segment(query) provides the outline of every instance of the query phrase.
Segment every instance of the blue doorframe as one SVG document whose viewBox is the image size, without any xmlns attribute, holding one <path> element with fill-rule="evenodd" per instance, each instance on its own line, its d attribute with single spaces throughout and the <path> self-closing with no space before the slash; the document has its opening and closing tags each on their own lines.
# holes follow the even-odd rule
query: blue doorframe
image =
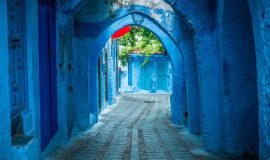
<svg viewBox="0 0 270 160">
<path fill-rule="evenodd" d="M 58 130 L 57 113 L 57 89 L 56 82 L 57 84 L 56 77 L 56 27 L 55 20 L 56 22 L 55 7 L 55 2 L 52 0 L 40 0 L 39 3 L 39 52 L 40 76 L 40 112 L 41 134 L 41 150 L 43 151 L 48 145 L 50 141 Z"/>
</svg>

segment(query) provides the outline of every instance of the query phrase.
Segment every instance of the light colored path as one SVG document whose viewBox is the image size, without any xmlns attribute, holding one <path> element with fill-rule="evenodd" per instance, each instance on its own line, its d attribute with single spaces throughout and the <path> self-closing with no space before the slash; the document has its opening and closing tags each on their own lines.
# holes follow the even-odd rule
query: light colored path
<svg viewBox="0 0 270 160">
<path fill-rule="evenodd" d="M 53 160 L 90 160 L 101 159 L 107 160 L 122 159 L 127 160 L 131 159 L 152 160 L 159 160 L 163 159 L 176 160 L 191 160 L 195 159 L 200 160 L 204 159 L 209 160 L 230 159 L 223 156 L 211 155 L 205 152 L 199 138 L 188 133 L 185 128 L 177 127 L 170 124 L 170 112 L 169 95 L 149 95 L 126 95 L 122 96 L 117 106 L 113 107 L 111 111 L 102 113 L 98 124 L 88 131 L 73 139 L 70 144 L 54 153 L 46 159 Z"/>
</svg>

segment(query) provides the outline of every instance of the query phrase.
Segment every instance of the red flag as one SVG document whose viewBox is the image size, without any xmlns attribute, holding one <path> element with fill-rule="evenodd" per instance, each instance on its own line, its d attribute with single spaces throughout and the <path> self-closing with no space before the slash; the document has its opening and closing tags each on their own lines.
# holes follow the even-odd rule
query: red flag
<svg viewBox="0 0 270 160">
<path fill-rule="evenodd" d="M 130 26 L 126 26 L 121 29 L 115 32 L 112 37 L 114 39 L 119 38 L 123 36 L 129 32 L 130 32 L 131 28 Z"/>
</svg>

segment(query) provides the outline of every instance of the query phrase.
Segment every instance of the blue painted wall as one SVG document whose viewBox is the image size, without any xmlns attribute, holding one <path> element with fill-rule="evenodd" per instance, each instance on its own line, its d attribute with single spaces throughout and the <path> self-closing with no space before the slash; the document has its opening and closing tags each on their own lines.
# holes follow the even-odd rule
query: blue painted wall
<svg viewBox="0 0 270 160">
<path fill-rule="evenodd" d="M 101 111 L 107 107 L 108 105 L 112 105 L 116 103 L 117 89 L 117 80 L 116 78 L 118 70 L 117 69 L 117 53 L 118 49 L 117 44 L 117 40 L 109 39 L 109 40 L 106 44 L 102 50 L 102 52 L 99 57 L 101 62 L 100 65 L 100 69 L 98 73 L 100 76 L 100 80 L 98 80 L 100 86 L 99 95 L 100 103 Z"/>
<path fill-rule="evenodd" d="M 270 5 L 269 1 L 265 0 L 257 0 L 255 1 L 249 0 L 249 6 L 252 17 L 252 23 L 254 35 L 256 49 L 257 71 L 258 80 L 257 82 L 258 86 L 259 108 L 258 112 L 259 118 L 259 145 L 260 159 L 264 160 L 268 160 L 270 156 L 270 139 L 269 135 L 270 131 L 270 97 L 270 89 L 269 91 L 270 85 L 270 72 L 269 68 L 270 64 L 270 56 L 269 58 L 270 45 L 269 41 L 270 35 L 270 31 L 269 27 L 270 19 Z"/>
<path fill-rule="evenodd" d="M 100 80 L 99 78 L 99 84 L 98 84 L 100 88 L 99 93 L 99 99 L 100 103 L 99 101 L 100 111 L 101 111 L 107 106 L 106 95 L 107 94 L 105 90 L 106 86 L 106 82 L 107 83 L 105 79 L 106 77 L 107 65 L 106 56 L 105 47 L 102 51 L 102 52 L 100 56 L 100 65 L 99 63 L 100 70 L 98 72 Z"/>
<path fill-rule="evenodd" d="M 0 54 L 2 58 L 0 59 L 1 63 L 0 62 L 1 67 L 0 72 L 1 77 L 0 82 L 1 89 L 0 93 L 2 98 L 0 99 L 1 103 L 0 111 L 2 116 L 1 115 L 0 127 L 1 129 L 0 138 L 2 142 L 0 144 L 0 150 L 1 154 L 0 155 L 0 159 L 7 159 L 11 157 L 11 134 L 10 107 L 10 97 L 8 93 L 10 92 L 9 84 L 8 71 L 9 64 L 8 55 L 8 34 L 7 13 L 7 5 L 6 1 L 1 1 L 0 4 L 1 11 L 0 11 L 3 16 L 0 21 L 0 27 L 3 32 L 3 34 L 0 39 L 1 43 L 0 42 L 0 47 L 1 51 Z"/>
<path fill-rule="evenodd" d="M 259 138 L 258 123 L 258 104 L 257 83 L 256 62 L 256 58 L 253 35 L 251 17 L 247 1 L 243 0 L 238 2 L 226 0 L 226 1 L 221 2 L 220 8 L 220 25 L 219 38 L 220 52 L 223 56 L 223 93 L 224 95 L 222 113 L 224 116 L 224 127 L 222 131 L 224 136 L 224 146 L 226 152 L 236 154 L 243 154 L 248 153 L 257 155 L 258 153 Z"/>
<path fill-rule="evenodd" d="M 120 90 L 123 92 L 138 93 L 144 91 L 150 92 L 151 93 L 162 92 L 166 92 L 170 93 L 172 88 L 172 70 L 169 56 L 167 55 L 152 55 L 149 59 L 147 63 L 143 65 L 145 61 L 146 57 L 141 55 L 131 54 L 128 63 L 126 67 L 122 67 L 123 69 L 121 70 L 127 70 L 127 72 L 128 76 L 123 75 L 121 79 L 122 85 L 123 86 Z M 128 84 L 124 84 L 127 83 L 128 81 Z"/>
<path fill-rule="evenodd" d="M 167 0 L 179 15 L 175 17 L 180 20 L 182 15 L 186 21 L 188 30 L 196 32 L 190 35 L 195 38 L 188 38 L 179 35 L 184 35 L 182 28 L 176 25 L 173 25 L 176 30 L 171 32 L 172 34 L 185 55 L 185 70 L 188 76 L 186 78 L 185 76 L 187 93 L 187 109 L 189 113 L 188 125 L 193 133 L 201 133 L 208 150 L 218 152 L 226 150 L 225 144 L 223 140 L 224 133 L 225 126 L 233 126 L 224 113 L 224 104 L 223 100 L 224 96 L 224 91 L 222 87 L 224 84 L 224 79 L 227 75 L 223 71 L 224 62 L 223 55 L 227 53 L 220 52 L 219 41 L 220 24 L 216 25 L 216 22 L 224 20 L 217 16 L 215 7 L 224 5 L 220 1 L 216 4 L 197 2 Z M 99 1 L 96 12 L 98 16 L 92 13 L 90 23 L 76 23 L 76 31 L 77 35 L 93 37 L 88 40 L 89 45 L 95 38 L 107 27 L 101 28 L 114 22 L 110 21 L 103 23 L 101 22 L 108 16 L 108 12 L 105 13 L 104 8 L 107 8 Z M 265 107 L 261 108 L 261 110 L 263 117 L 261 125 L 261 142 L 263 147 L 262 152 L 263 157 L 267 156 L 267 133 L 267 111 Z M 260 102 L 263 106 L 267 106 L 267 95 L 268 91 L 264 89 L 266 85 L 267 75 L 265 75 L 267 65 L 262 65 L 259 83 L 262 93 Z M 141 7 L 137 7 L 135 10 L 143 11 L 148 16 L 147 8 Z M 127 12 L 124 10 L 117 12 L 115 20 L 116 19 Z M 257 26 L 257 35 L 260 35 L 263 29 L 259 28 L 254 22 L 255 29 Z M 258 14 L 256 10 L 265 10 L 267 9 L 258 7 L 255 11 L 254 15 L 264 15 L 263 13 Z M 258 57 L 262 57 L 259 64 L 267 64 L 268 60 L 264 63 L 265 56 L 260 56 Z M 258 44 L 258 52 L 265 54 L 260 48 L 265 45 Z M 99 39 L 98 43 L 107 41 L 109 34 L 103 39 L 105 40 Z M 201 99 L 196 102 L 192 102 L 192 97 L 196 97 L 196 99 Z M 95 118 L 95 108 L 91 108 L 92 112 Z M 196 53 L 195 57 L 194 54 L 188 58 L 188 53 Z M 90 82 L 89 86 L 94 86 L 95 82 Z M 77 4 L 81 1 L 73 1 L 72 4 Z M 80 15 L 90 15 L 85 12 Z M 90 102 L 88 103 L 94 106 L 95 103 Z M 261 4 L 257 0 L 255 4 Z M 234 29 L 231 33 L 237 33 Z M 200 106 L 200 108 L 196 108 L 195 106 Z M 94 22 L 98 20 L 98 24 Z M 77 29 L 81 27 L 81 31 Z M 93 29 L 93 33 L 89 31 Z M 255 38 L 260 42 L 259 38 Z M 190 67 L 194 69 L 186 69 Z M 199 112 L 191 112 L 195 110 Z M 267 23 L 267 22 L 262 22 L 262 24 Z M 95 65 L 95 60 L 92 61 Z M 94 0 L 92 4 L 96 3 Z M 262 3 L 266 6 L 268 4 Z M 119 29 L 121 27 L 115 27 Z M 108 31 L 107 33 L 113 33 Z M 90 52 L 94 54 L 96 52 Z M 200 93 L 198 96 L 198 90 Z"/>
<path fill-rule="evenodd" d="M 154 32 L 161 40 L 168 51 L 172 62 L 172 81 L 177 83 L 173 83 L 172 90 L 172 121 L 177 124 L 184 124 L 184 113 L 188 112 L 187 125 L 192 133 L 201 133 L 206 149 L 215 152 L 225 152 L 233 154 L 252 153 L 257 153 L 257 143 L 260 143 L 260 159 L 267 160 L 270 156 L 269 121 L 270 117 L 269 104 L 270 93 L 269 88 L 269 61 L 270 5 L 268 0 L 249 0 L 249 7 L 247 1 L 202 1 L 188 1 L 166 0 L 173 8 L 175 12 L 158 9 L 154 10 L 144 6 L 134 5 L 132 11 L 138 15 L 143 15 L 145 19 L 142 25 Z M 11 141 L 10 94 L 9 83 L 7 6 L 6 1 L 0 1 L 0 12 L 2 16 L 0 20 L 0 28 L 2 32 L 0 39 L 0 89 L 0 115 L 0 159 L 9 159 L 14 157 L 18 159 L 39 159 L 67 142 L 69 138 L 90 127 L 98 121 L 97 61 L 103 47 L 114 32 L 126 25 L 134 24 L 129 9 L 118 9 L 113 12 L 113 16 L 109 14 L 109 8 L 104 1 L 96 0 L 91 1 L 71 0 L 63 6 L 64 1 L 59 0 L 57 16 L 57 77 L 58 117 L 59 129 L 54 138 L 44 152 L 40 153 L 40 134 L 39 68 L 37 20 L 38 6 L 35 0 L 26 1 L 26 34 L 28 110 L 23 115 L 25 122 L 25 134 L 33 136 L 32 141 L 23 148 L 17 148 L 13 146 Z M 258 78 L 257 82 L 258 90 L 259 104 L 256 104 L 256 71 Z M 114 97 L 116 92 L 111 88 L 110 96 Z M 115 84 L 114 79 L 110 79 L 110 84 Z M 259 130 L 259 141 L 257 140 L 258 128 Z M 248 120 L 253 125 L 246 125 Z M 256 52 L 257 63 L 254 61 Z M 140 85 L 133 81 L 134 85 Z M 113 103 L 113 97 L 109 100 Z M 112 77 L 116 74 L 112 72 Z"/>
<path fill-rule="evenodd" d="M 0 81 L 1 95 L 0 112 L 2 116 L 0 118 L 1 123 L 0 140 L 1 140 L 0 147 L 0 159 L 19 159 L 23 160 L 34 159 L 40 159 L 40 125 L 39 102 L 39 74 L 38 70 L 39 66 L 38 53 L 38 37 L 37 12 L 38 6 L 37 1 L 33 0 L 25 1 L 25 3 L 21 3 L 24 7 L 23 15 L 25 19 L 23 22 L 26 27 L 24 31 L 24 35 L 25 43 L 21 44 L 25 49 L 26 61 L 25 70 L 27 70 L 25 77 L 26 79 L 27 86 L 25 86 L 28 93 L 26 97 L 27 104 L 26 109 L 21 112 L 23 132 L 24 135 L 31 136 L 32 138 L 26 145 L 22 146 L 15 146 L 14 141 L 12 144 L 11 131 L 11 91 L 9 87 L 10 76 L 8 70 L 9 72 L 9 56 L 8 45 L 9 47 L 8 35 L 10 27 L 8 24 L 8 18 L 12 13 L 7 13 L 7 1 L 1 1 L 0 3 L 1 13 L 2 17 L 0 21 L 0 27 L 3 33 L 0 39 L 1 43 L 0 42 L 1 55 L 0 72 L 1 76 Z"/>
<path fill-rule="evenodd" d="M 108 104 L 110 105 L 114 105 L 112 104 L 116 103 L 116 98 L 117 92 L 116 88 L 117 83 L 116 79 L 117 71 L 116 67 L 117 61 L 116 57 L 117 51 L 117 41 L 110 39 L 108 45 L 109 50 L 108 51 L 108 76 L 109 74 L 108 81 Z"/>
<path fill-rule="evenodd" d="M 200 134 L 202 126 L 201 121 L 202 116 L 201 111 L 201 107 L 200 92 L 198 74 L 198 69 L 196 59 L 196 54 L 192 40 L 193 39 L 186 38 L 186 40 L 181 41 L 180 45 L 182 49 L 185 54 L 185 58 L 186 86 L 186 104 L 187 110 L 185 111 L 186 113 L 187 124 L 190 132 L 194 134 Z"/>
</svg>

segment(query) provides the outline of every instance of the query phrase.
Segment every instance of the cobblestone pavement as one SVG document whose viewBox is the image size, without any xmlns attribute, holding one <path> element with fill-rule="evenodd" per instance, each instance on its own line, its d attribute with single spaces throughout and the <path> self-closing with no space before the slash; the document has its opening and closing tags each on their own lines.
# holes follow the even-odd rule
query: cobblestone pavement
<svg viewBox="0 0 270 160">
<path fill-rule="evenodd" d="M 111 111 L 102 113 L 98 124 L 88 131 L 85 132 L 73 139 L 70 143 L 47 158 L 49 160 L 86 160 L 103 159 L 107 160 L 122 159 L 127 160 L 131 159 L 152 160 L 159 160 L 163 159 L 176 160 L 191 160 L 195 159 L 200 160 L 220 160 L 233 159 L 222 155 L 211 155 L 203 150 L 203 146 L 199 138 L 189 134 L 185 128 L 171 125 L 170 118 L 169 95 L 124 95 L 121 98 L 117 106 L 113 107 Z"/>
</svg>

